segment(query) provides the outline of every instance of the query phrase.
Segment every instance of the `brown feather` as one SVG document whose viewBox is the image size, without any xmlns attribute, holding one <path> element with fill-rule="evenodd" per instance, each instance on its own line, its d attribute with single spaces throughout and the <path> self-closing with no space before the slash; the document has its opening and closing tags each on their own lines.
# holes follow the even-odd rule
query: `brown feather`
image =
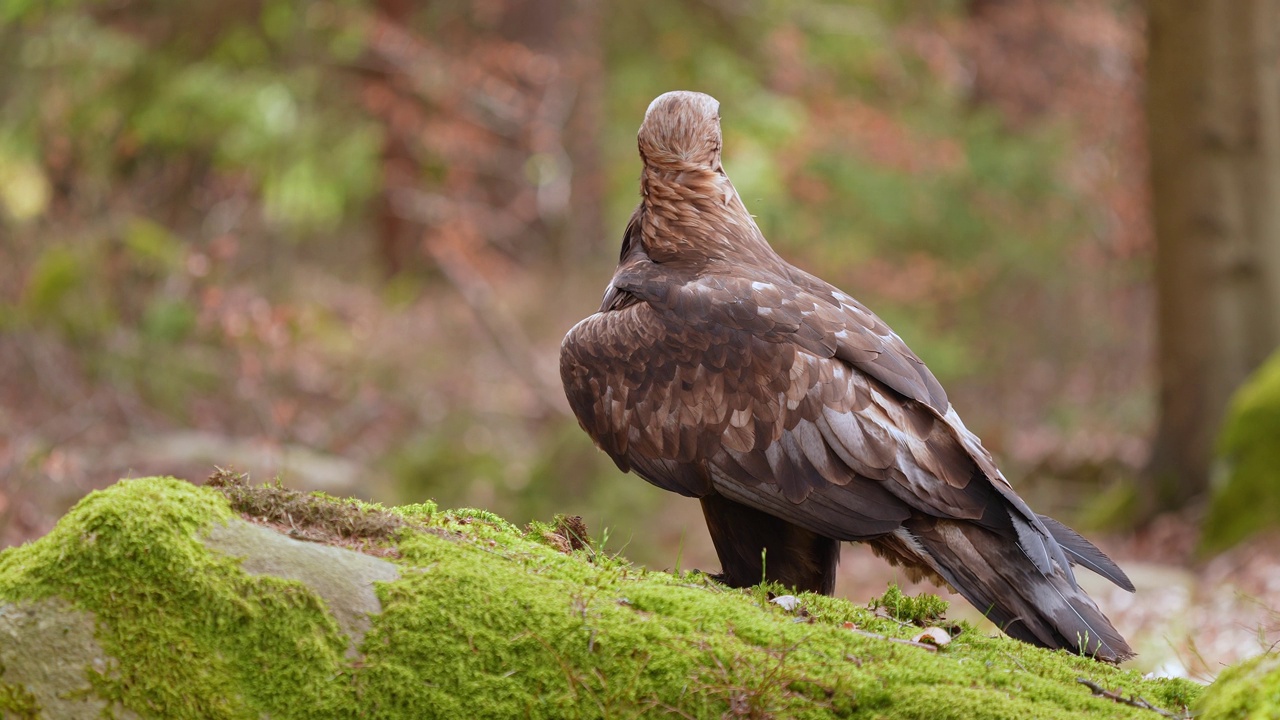
<svg viewBox="0 0 1280 720">
<path fill-rule="evenodd" d="M 1075 581 L 1071 565 L 1078 563 L 1131 588 L 1121 569 L 1071 529 L 1037 515 L 1017 496 L 977 437 L 968 431 L 930 370 L 882 320 L 849 295 L 783 261 L 768 245 L 721 167 L 718 102 L 698 93 L 667 93 L 651 104 L 639 133 L 642 201 L 627 224 L 618 267 L 596 312 L 569 331 L 561 347 L 561 373 L 568 399 L 583 428 L 619 467 L 669 491 L 700 498 L 727 583 L 747 586 L 765 577 L 805 589 L 831 593 L 839 540 L 870 541 L 878 554 L 950 584 L 1014 636 L 1049 647 L 1069 647 L 1117 661 L 1132 652 Z M 1086 647 L 1077 639 L 1083 631 L 1094 640 Z"/>
</svg>

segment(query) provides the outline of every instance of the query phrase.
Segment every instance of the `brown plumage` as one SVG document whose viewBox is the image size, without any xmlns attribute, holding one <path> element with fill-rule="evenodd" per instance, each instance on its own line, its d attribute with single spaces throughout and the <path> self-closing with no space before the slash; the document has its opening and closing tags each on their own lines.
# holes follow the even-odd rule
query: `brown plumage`
<svg viewBox="0 0 1280 720">
<path fill-rule="evenodd" d="M 806 590 L 831 594 L 840 541 L 865 541 L 890 562 L 949 584 L 1014 637 L 1049 648 L 1070 648 L 1113 662 L 1132 656 L 1129 646 L 1076 583 L 1071 565 L 1086 566 L 1130 591 L 1134 587 L 1118 566 L 1073 530 L 1033 511 L 1016 495 L 976 436 L 967 430 L 931 372 L 888 326 L 854 298 L 782 260 L 766 242 L 722 168 L 718 103 L 706 94 L 672 91 L 652 101 L 638 135 L 642 198 L 625 231 L 619 264 L 598 311 L 570 330 L 561 347 L 561 373 L 570 404 L 584 429 L 622 470 L 635 472 L 661 488 L 699 499 L 728 584 L 747 587 L 765 578 Z"/>
</svg>

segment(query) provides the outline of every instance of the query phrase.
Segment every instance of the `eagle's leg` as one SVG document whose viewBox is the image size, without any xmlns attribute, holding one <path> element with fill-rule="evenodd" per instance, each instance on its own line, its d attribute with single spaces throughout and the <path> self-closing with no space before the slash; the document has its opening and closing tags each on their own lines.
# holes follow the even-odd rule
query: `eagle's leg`
<svg viewBox="0 0 1280 720">
<path fill-rule="evenodd" d="M 733 587 L 746 587 L 755 585 L 766 579 L 803 591 L 810 591 L 830 595 L 834 592 L 835 572 L 840 550 L 839 541 L 824 537 L 775 517 L 712 493 L 701 500 L 704 515 L 722 567 L 721 581 Z"/>
</svg>

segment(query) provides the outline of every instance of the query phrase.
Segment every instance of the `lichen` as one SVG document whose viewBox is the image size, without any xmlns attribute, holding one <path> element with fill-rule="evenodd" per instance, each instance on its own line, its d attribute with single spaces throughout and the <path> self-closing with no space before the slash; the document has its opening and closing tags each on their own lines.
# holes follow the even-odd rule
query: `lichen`
<svg viewBox="0 0 1280 720">
<path fill-rule="evenodd" d="M 697 573 L 672 574 L 642 570 L 589 544 L 550 547 L 541 532 L 567 523 L 536 525 L 526 532 L 483 510 L 440 512 L 432 505 L 380 510 L 403 520 L 392 538 L 399 578 L 375 584 L 382 611 L 372 617 L 356 657 L 344 657 L 348 641 L 319 595 L 300 582 L 246 572 L 241 562 L 203 544 L 210 530 L 235 516 L 222 492 L 167 478 L 125 481 L 83 500 L 47 538 L 0 554 L 0 602 L 58 597 L 95 616 L 97 642 L 114 660 L 106 670 L 85 669 L 94 690 L 106 704 L 144 717 L 309 718 L 527 717 L 548 718 L 635 717 L 664 714 L 691 717 L 1008 718 L 1145 717 L 1144 711 L 1095 697 L 1075 681 L 1080 676 L 1176 711 L 1196 699 L 1199 687 L 1180 680 L 1155 680 L 1064 652 L 1048 652 L 1002 637 L 988 637 L 966 625 L 948 647 L 934 652 L 849 630 L 902 638 L 916 630 L 842 599 L 803 594 L 789 611 L 767 600 L 778 588 L 731 590 Z M 9 693 L 0 688 L 0 707 L 17 713 Z"/>
</svg>

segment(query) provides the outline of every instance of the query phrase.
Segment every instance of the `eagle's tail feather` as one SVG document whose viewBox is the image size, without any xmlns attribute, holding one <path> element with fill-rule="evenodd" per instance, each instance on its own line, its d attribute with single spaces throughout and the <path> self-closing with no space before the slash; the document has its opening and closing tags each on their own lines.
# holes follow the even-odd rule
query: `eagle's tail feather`
<svg viewBox="0 0 1280 720">
<path fill-rule="evenodd" d="M 909 523 L 895 534 L 898 557 L 912 553 L 1012 637 L 1050 649 L 1063 648 L 1109 662 L 1119 662 L 1134 655 L 1132 649 L 1086 593 L 1069 580 L 1063 569 L 1054 568 L 1050 574 L 1042 573 L 1018 545 L 992 531 L 971 523 L 960 521 L 929 520 Z"/>
<path fill-rule="evenodd" d="M 1129 592 L 1134 592 L 1135 588 L 1132 582 L 1120 567 L 1089 541 L 1070 528 L 1053 518 L 1040 514 L 1038 517 L 1073 562 L 1089 569 Z"/>
</svg>

